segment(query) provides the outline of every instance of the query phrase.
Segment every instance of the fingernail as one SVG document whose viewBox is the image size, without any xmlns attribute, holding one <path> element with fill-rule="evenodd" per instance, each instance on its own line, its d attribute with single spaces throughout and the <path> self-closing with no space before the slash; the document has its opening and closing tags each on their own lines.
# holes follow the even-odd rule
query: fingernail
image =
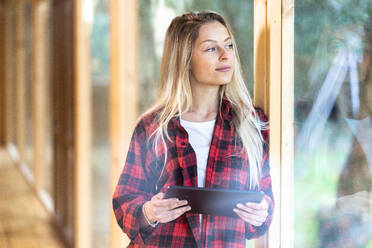
<svg viewBox="0 0 372 248">
<path fill-rule="evenodd" d="M 238 203 L 237 206 L 238 207 L 240 208 L 244 206 L 240 203 Z"/>
<path fill-rule="evenodd" d="M 239 211 L 238 210 L 234 208 L 233 211 L 235 212 Z"/>
<path fill-rule="evenodd" d="M 187 208 L 187 211 L 191 210 L 191 207 L 189 205 Z"/>
</svg>

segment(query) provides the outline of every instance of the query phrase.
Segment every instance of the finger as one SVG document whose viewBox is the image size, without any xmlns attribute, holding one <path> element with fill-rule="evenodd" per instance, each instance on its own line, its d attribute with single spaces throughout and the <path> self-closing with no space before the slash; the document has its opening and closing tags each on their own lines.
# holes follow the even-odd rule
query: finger
<svg viewBox="0 0 372 248">
<path fill-rule="evenodd" d="M 266 214 L 259 215 L 255 214 L 253 214 L 243 211 L 239 209 L 237 209 L 241 214 L 241 215 L 254 220 L 256 221 L 263 222 L 265 221 L 268 215 Z"/>
<path fill-rule="evenodd" d="M 238 204 L 237 207 L 238 209 L 248 213 L 254 215 L 265 218 L 268 216 L 268 211 L 266 210 L 258 210 L 250 208 L 245 205 L 241 204 Z"/>
<path fill-rule="evenodd" d="M 266 210 L 268 209 L 268 205 L 266 200 L 264 199 L 260 202 L 262 203 L 247 202 L 245 205 L 253 209 L 260 210 Z"/>
<path fill-rule="evenodd" d="M 234 209 L 234 211 L 241 219 L 249 224 L 256 226 L 261 226 L 263 222 L 264 221 L 259 221 L 254 218 L 253 218 L 250 216 L 248 216 L 241 211 L 237 209 Z"/>
<path fill-rule="evenodd" d="M 152 197 L 152 199 L 160 200 L 164 198 L 165 194 L 161 192 L 157 194 Z"/>
<path fill-rule="evenodd" d="M 261 218 L 258 218 L 247 213 L 238 209 L 234 209 L 234 212 L 242 219 L 246 222 L 255 226 L 261 226 L 265 219 Z"/>
<path fill-rule="evenodd" d="M 164 223 L 166 223 L 172 221 L 176 219 L 183 214 L 188 211 L 192 209 L 191 208 L 190 206 L 185 206 L 185 207 L 174 209 L 170 211 L 164 212 L 158 216 L 158 218 L 159 222 Z"/>
<path fill-rule="evenodd" d="M 255 214 L 263 213 L 268 212 L 268 209 L 261 207 L 256 207 L 252 208 L 250 205 L 244 204 L 237 204 L 236 207 L 250 213 Z"/>
<path fill-rule="evenodd" d="M 167 207 L 177 203 L 179 200 L 176 198 L 170 198 L 168 199 L 156 199 L 152 200 L 152 204 L 157 207 Z"/>
<path fill-rule="evenodd" d="M 169 210 L 180 207 L 181 206 L 187 205 L 187 201 L 185 200 L 172 199 L 174 198 L 170 199 L 154 201 L 154 206 L 158 208 L 163 208 L 161 209 Z"/>
</svg>

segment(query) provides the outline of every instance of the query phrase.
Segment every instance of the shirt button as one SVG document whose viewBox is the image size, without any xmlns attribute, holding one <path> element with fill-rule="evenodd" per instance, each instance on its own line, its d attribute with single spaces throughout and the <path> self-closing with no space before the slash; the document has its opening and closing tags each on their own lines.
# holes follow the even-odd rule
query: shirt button
<svg viewBox="0 0 372 248">
<path fill-rule="evenodd" d="M 185 142 L 181 142 L 181 145 L 184 146 L 187 144 Z"/>
</svg>

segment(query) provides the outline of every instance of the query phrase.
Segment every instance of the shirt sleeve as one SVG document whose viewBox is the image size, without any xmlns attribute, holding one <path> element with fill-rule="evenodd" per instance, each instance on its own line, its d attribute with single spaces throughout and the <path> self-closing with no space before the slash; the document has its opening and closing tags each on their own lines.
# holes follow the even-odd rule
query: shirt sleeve
<svg viewBox="0 0 372 248">
<path fill-rule="evenodd" d="M 259 227 L 246 223 L 246 239 L 252 239 L 257 238 L 261 236 L 267 232 L 272 221 L 274 209 L 274 199 L 272 191 L 272 186 L 270 173 L 269 152 L 269 126 L 267 120 L 267 118 L 264 113 L 261 109 L 256 109 L 257 114 L 261 121 L 266 122 L 266 129 L 262 130 L 262 134 L 264 142 L 263 147 L 263 156 L 261 166 L 261 174 L 259 182 L 260 190 L 264 192 L 264 197 L 267 202 L 269 207 L 268 210 L 268 216 L 265 222 Z"/>
<path fill-rule="evenodd" d="M 146 137 L 144 129 L 138 124 L 132 136 L 124 167 L 119 179 L 113 198 L 113 208 L 115 216 L 120 227 L 128 236 L 133 242 L 144 246 L 144 237 L 148 232 L 148 228 L 144 230 L 140 229 L 140 218 L 142 214 L 142 205 L 147 201 L 151 199 L 151 183 L 149 183 L 145 167 L 146 155 L 147 154 Z"/>
</svg>

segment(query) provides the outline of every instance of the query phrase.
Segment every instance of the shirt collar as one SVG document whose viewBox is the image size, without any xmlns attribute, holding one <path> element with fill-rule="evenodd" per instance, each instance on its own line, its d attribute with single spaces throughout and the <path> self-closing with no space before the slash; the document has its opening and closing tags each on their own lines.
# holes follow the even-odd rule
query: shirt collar
<svg viewBox="0 0 372 248">
<path fill-rule="evenodd" d="M 232 106 L 229 100 L 225 97 L 223 97 L 220 111 L 221 117 L 225 120 L 227 120 L 231 122 L 233 117 L 232 110 Z"/>
<path fill-rule="evenodd" d="M 220 109 L 218 113 L 224 121 L 225 120 L 231 122 L 233 118 L 233 111 L 232 106 L 229 100 L 225 97 L 223 97 Z M 180 125 L 180 117 L 178 116 L 173 118 L 172 118 L 170 122 L 170 127 L 179 127 Z"/>
</svg>

